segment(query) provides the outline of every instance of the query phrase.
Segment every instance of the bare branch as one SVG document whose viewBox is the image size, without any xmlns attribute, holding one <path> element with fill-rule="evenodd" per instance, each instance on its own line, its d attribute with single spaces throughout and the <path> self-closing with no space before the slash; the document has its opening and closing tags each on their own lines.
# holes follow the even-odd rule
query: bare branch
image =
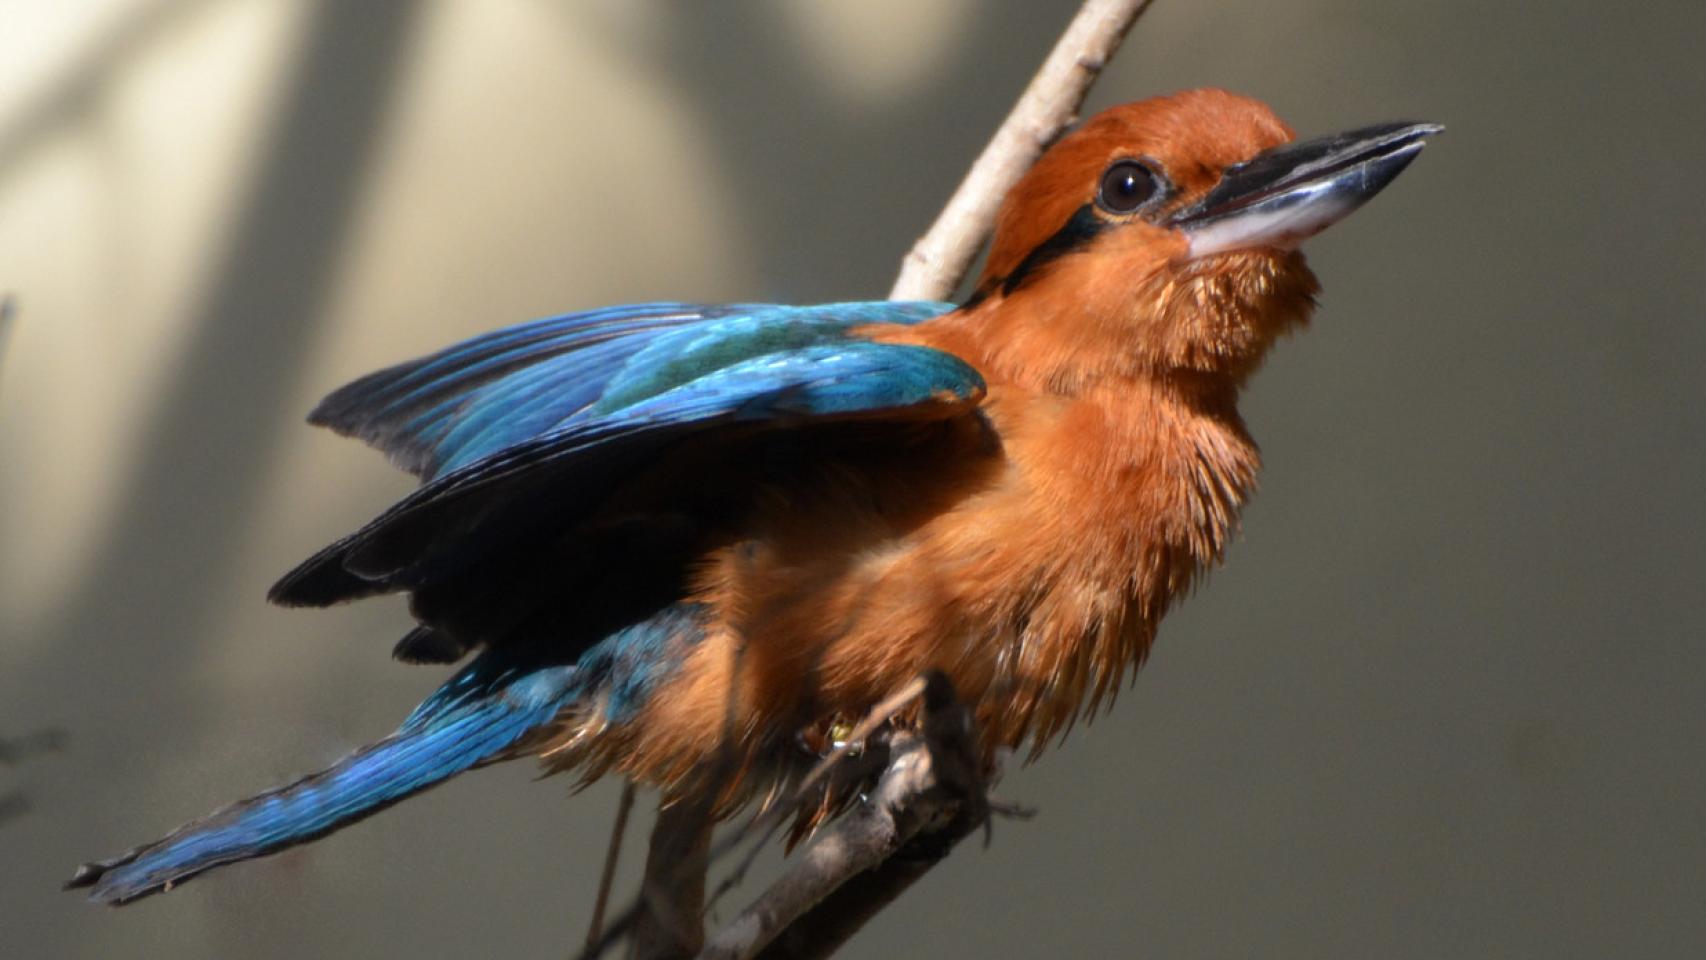
<svg viewBox="0 0 1706 960">
<path fill-rule="evenodd" d="M 925 677 L 918 677 L 891 694 L 869 711 L 851 733 L 802 778 L 788 800 L 749 820 L 711 849 L 706 866 L 723 859 L 758 832 L 764 831 L 748 853 L 715 890 L 701 912 L 706 911 L 725 893 L 737 887 L 756 857 L 785 821 L 841 762 L 854 755 L 856 746 L 870 741 L 879 728 L 925 693 Z M 658 883 L 653 883 L 652 890 L 624 907 L 606 929 L 593 929 L 587 933 L 587 946 L 577 956 L 579 960 L 592 960 L 601 956 L 633 929 L 646 911 L 657 911 Z M 652 876 L 652 863 L 647 862 L 647 877 Z M 657 829 L 653 829 L 652 842 L 657 845 Z M 670 914 L 681 914 L 681 909 L 670 909 Z M 861 771 L 854 776 L 866 776 Z"/>
<path fill-rule="evenodd" d="M 632 956 L 638 960 L 658 960 L 693 956 L 704 942 L 703 916 L 711 837 L 714 826 L 709 799 L 683 800 L 661 807 L 651 837 L 638 910 L 631 912 L 634 945 Z M 602 948 L 603 940 L 589 942 L 589 952 Z"/>
<path fill-rule="evenodd" d="M 891 762 L 872 797 L 833 823 L 796 856 L 787 872 L 710 940 L 700 957 L 718 960 L 745 960 L 755 955 L 790 924 L 833 893 L 850 878 L 882 864 L 922 827 L 922 817 L 934 815 L 936 807 L 923 799 L 935 785 L 934 769 L 922 740 L 903 735 L 895 738 Z"/>
<path fill-rule="evenodd" d="M 826 956 L 838 946 L 988 816 L 968 709 L 958 702 L 945 675 L 935 672 L 928 680 L 922 733 L 896 732 L 888 739 L 889 762 L 874 791 L 860 804 L 823 830 L 773 885 L 712 938 L 700 955 L 701 960 L 747 960 L 788 930 L 788 941 L 777 946 L 781 956 Z M 941 851 L 936 857 L 909 857 L 902 853 L 927 847 Z M 794 929 L 802 918 L 812 921 Z"/>
<path fill-rule="evenodd" d="M 993 227 L 999 207 L 1006 194 L 1049 144 L 1074 121 L 1087 93 L 1132 26 L 1154 0 L 1087 0 L 927 233 L 908 251 L 889 299 L 945 299 L 957 287 Z"/>
<path fill-rule="evenodd" d="M 759 853 L 787 817 L 794 814 L 837 765 L 863 748 L 876 732 L 926 692 L 926 677 L 920 676 L 909 682 L 872 708 L 855 728 L 824 757 L 796 786 L 790 799 L 749 820 L 732 834 L 719 841 L 711 855 L 712 863 L 723 858 L 754 834 L 762 831 L 759 839 L 732 873 L 722 881 L 711 895 L 708 908 L 742 881 Z"/>
</svg>

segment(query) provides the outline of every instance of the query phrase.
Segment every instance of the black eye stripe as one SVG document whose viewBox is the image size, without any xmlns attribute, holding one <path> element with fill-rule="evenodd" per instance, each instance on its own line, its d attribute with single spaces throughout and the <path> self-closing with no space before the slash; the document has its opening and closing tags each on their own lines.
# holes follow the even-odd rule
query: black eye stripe
<svg viewBox="0 0 1706 960">
<path fill-rule="evenodd" d="M 1028 253 L 1008 274 L 988 278 L 961 306 L 972 307 L 998 290 L 1004 295 L 1009 295 L 1036 277 L 1047 267 L 1064 256 L 1086 249 L 1104 231 L 1117 228 L 1133 214 L 1142 214 L 1147 220 L 1176 193 L 1170 181 L 1144 161 L 1126 158 L 1115 161 L 1103 171 L 1093 200 L 1078 208 L 1065 223 Z"/>
<path fill-rule="evenodd" d="M 1042 267 L 1068 254 L 1084 249 L 1104 230 L 1115 226 L 1103 218 L 1095 215 L 1090 204 L 1085 204 L 1057 231 L 1031 251 L 1009 275 L 1002 280 L 1002 294 L 1010 294 Z"/>
</svg>

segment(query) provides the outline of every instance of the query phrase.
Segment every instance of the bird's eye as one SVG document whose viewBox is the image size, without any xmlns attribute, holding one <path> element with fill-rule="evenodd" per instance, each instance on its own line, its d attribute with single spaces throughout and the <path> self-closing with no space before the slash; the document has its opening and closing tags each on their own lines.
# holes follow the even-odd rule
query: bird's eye
<svg viewBox="0 0 1706 960">
<path fill-rule="evenodd" d="M 1158 192 L 1157 176 L 1143 164 L 1133 160 L 1120 160 L 1112 164 L 1103 175 L 1098 193 L 1097 202 L 1102 209 L 1113 214 L 1129 214 L 1138 210 Z"/>
</svg>

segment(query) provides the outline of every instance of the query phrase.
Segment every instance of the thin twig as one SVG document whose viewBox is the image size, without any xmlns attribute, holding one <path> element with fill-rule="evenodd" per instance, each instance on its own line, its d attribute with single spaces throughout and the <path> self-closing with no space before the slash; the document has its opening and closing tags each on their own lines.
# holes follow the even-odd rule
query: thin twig
<svg viewBox="0 0 1706 960">
<path fill-rule="evenodd" d="M 702 796 L 662 806 L 652 833 L 639 902 L 631 915 L 634 960 L 657 960 L 690 956 L 699 951 L 704 941 L 703 914 L 711 835 L 714 827 L 711 798 Z"/>
<path fill-rule="evenodd" d="M 821 960 L 834 954 L 844 943 L 938 863 L 982 823 L 986 828 L 997 807 L 986 799 L 990 783 L 981 766 L 969 708 L 957 702 L 945 676 L 933 679 L 926 693 L 923 732 L 937 789 L 905 799 L 892 815 L 904 835 L 916 822 L 924 824 L 905 842 L 868 870 L 853 872 L 850 864 L 842 867 L 847 873 L 831 894 L 786 925 L 757 955 L 760 960 Z"/>
<path fill-rule="evenodd" d="M 876 731 L 925 692 L 926 679 L 919 676 L 873 707 L 849 735 L 832 749 L 800 782 L 787 800 L 750 819 L 737 830 L 718 841 L 709 853 L 707 864 L 719 861 L 734 851 L 758 830 L 763 829 L 763 835 L 740 864 L 720 885 L 704 906 L 705 912 L 724 894 L 737 885 L 753 861 L 788 815 L 797 808 L 836 766 L 850 756 L 857 745 L 869 740 Z M 576 960 L 595 960 L 635 927 L 643 913 L 643 896 L 628 904 L 598 936 L 589 935 L 586 947 Z"/>
<path fill-rule="evenodd" d="M 846 738 L 837 744 L 801 781 L 795 792 L 796 804 L 820 783 L 842 759 L 858 748 L 879 729 L 925 693 L 927 686 L 927 677 L 919 676 L 910 681 L 874 706 Z"/>
<path fill-rule="evenodd" d="M 758 856 L 769 843 L 784 821 L 780 816 L 767 818 L 770 822 L 739 863 L 718 885 L 707 898 L 706 908 L 707 912 L 713 909 L 723 896 L 743 883 L 747 874 L 756 861 Z M 764 817 L 754 817 L 735 836 L 736 843 L 729 843 L 730 838 L 724 838 L 712 858 L 713 862 L 733 850 L 739 840 L 744 840 Z M 796 804 L 788 804 L 790 810 Z M 776 810 L 784 809 L 779 806 Z"/>
<path fill-rule="evenodd" d="M 920 675 L 873 707 L 847 737 L 836 744 L 797 785 L 788 801 L 778 804 L 759 816 L 750 819 L 732 834 L 719 841 L 712 854 L 713 862 L 734 850 L 761 828 L 763 833 L 737 867 L 719 885 L 707 901 L 708 910 L 725 894 L 740 884 L 757 857 L 787 817 L 800 807 L 836 766 L 865 744 L 877 731 L 924 693 L 927 681 Z"/>
<path fill-rule="evenodd" d="M 635 801 L 636 788 L 632 780 L 625 780 L 618 804 L 617 813 L 601 875 L 600 883 L 587 935 L 587 944 L 589 948 L 597 944 L 601 938 L 604 919 L 630 813 Z"/>
<path fill-rule="evenodd" d="M 876 787 L 865 800 L 822 831 L 773 885 L 712 938 L 699 956 L 704 960 L 747 960 L 792 926 L 838 893 L 851 879 L 885 869 L 893 858 L 917 838 L 946 831 L 950 838 L 936 859 L 988 817 L 968 708 L 958 702 L 946 676 L 936 671 L 928 679 L 921 732 L 897 731 L 890 740 L 890 761 Z M 850 900 L 818 917 L 833 921 L 837 931 L 832 944 L 815 935 L 809 945 L 815 955 L 826 955 L 926 870 L 901 865 L 905 875 L 903 884 L 883 883 L 864 892 L 865 909 L 856 910 Z"/>
<path fill-rule="evenodd" d="M 576 956 L 575 960 L 596 960 L 634 929 L 642 908 L 642 899 L 636 897 L 611 921 L 596 942 L 589 940 L 587 946 Z"/>
<path fill-rule="evenodd" d="M 1132 26 L 1154 0 L 1087 0 L 927 233 L 922 236 L 903 259 L 901 272 L 890 294 L 890 300 L 945 299 L 957 287 L 993 227 L 1000 205 L 1008 192 L 1048 145 L 1074 120 L 1087 93 Z"/>
<path fill-rule="evenodd" d="M 891 761 L 874 795 L 827 827 L 802 851 L 796 854 L 788 870 L 733 920 L 715 934 L 700 956 L 720 960 L 744 960 L 754 955 L 797 918 L 831 894 L 848 879 L 880 864 L 912 837 L 895 816 L 902 810 L 918 811 L 922 806 L 918 798 L 935 784 L 928 753 L 921 740 L 903 734 L 895 738 Z"/>
</svg>

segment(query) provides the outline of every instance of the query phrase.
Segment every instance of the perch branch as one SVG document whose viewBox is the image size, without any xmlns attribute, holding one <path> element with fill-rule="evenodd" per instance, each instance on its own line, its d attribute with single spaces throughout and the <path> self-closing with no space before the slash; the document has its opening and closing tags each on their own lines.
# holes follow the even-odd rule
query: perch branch
<svg viewBox="0 0 1706 960">
<path fill-rule="evenodd" d="M 957 287 L 992 228 L 1002 199 L 1042 152 L 1074 120 L 1087 93 L 1132 26 L 1154 0 L 1087 0 L 929 230 L 921 237 L 903 259 L 901 271 L 889 297 L 896 300 L 944 299 Z"/>
<path fill-rule="evenodd" d="M 750 820 L 710 850 L 707 866 L 730 854 L 755 833 L 762 831 L 761 837 L 740 864 L 712 895 L 711 903 L 739 883 L 758 853 L 788 815 L 798 808 L 836 767 L 852 755 L 855 746 L 868 742 L 879 728 L 925 693 L 927 685 L 925 678 L 921 677 L 908 683 L 875 706 L 847 737 L 814 767 L 792 792 L 789 800 Z M 600 956 L 636 926 L 647 911 L 657 911 L 657 903 L 648 901 L 648 894 L 628 905 L 604 930 L 589 932 L 586 948 L 578 955 L 578 960 L 591 960 Z M 665 861 L 648 861 L 648 876 Z M 654 828 L 653 843 L 657 843 L 658 831 Z M 660 823 L 666 830 L 675 828 Z"/>
<path fill-rule="evenodd" d="M 713 821 L 709 801 L 683 800 L 661 807 L 651 837 L 638 909 L 629 911 L 624 920 L 631 920 L 633 931 L 633 957 L 637 960 L 659 960 L 691 956 L 700 950 L 704 939 L 703 915 Z"/>
<path fill-rule="evenodd" d="M 711 939 L 699 956 L 703 960 L 745 960 L 772 946 L 765 955 L 783 957 L 827 956 L 973 829 L 988 817 L 968 708 L 959 703 L 946 676 L 934 672 L 927 683 L 921 733 L 895 732 L 888 741 L 889 762 L 875 789 L 861 803 L 822 831 L 774 884 Z"/>
<path fill-rule="evenodd" d="M 861 722 L 820 761 L 795 787 L 789 802 L 779 804 L 762 814 L 749 820 L 731 835 L 718 842 L 712 853 L 712 862 L 719 860 L 739 846 L 755 833 L 762 834 L 732 873 L 722 881 L 710 897 L 708 908 L 742 881 L 759 853 L 787 817 L 795 812 L 834 769 L 857 750 L 863 750 L 877 731 L 926 692 L 926 678 L 921 676 L 911 681 L 872 708 Z"/>
</svg>

